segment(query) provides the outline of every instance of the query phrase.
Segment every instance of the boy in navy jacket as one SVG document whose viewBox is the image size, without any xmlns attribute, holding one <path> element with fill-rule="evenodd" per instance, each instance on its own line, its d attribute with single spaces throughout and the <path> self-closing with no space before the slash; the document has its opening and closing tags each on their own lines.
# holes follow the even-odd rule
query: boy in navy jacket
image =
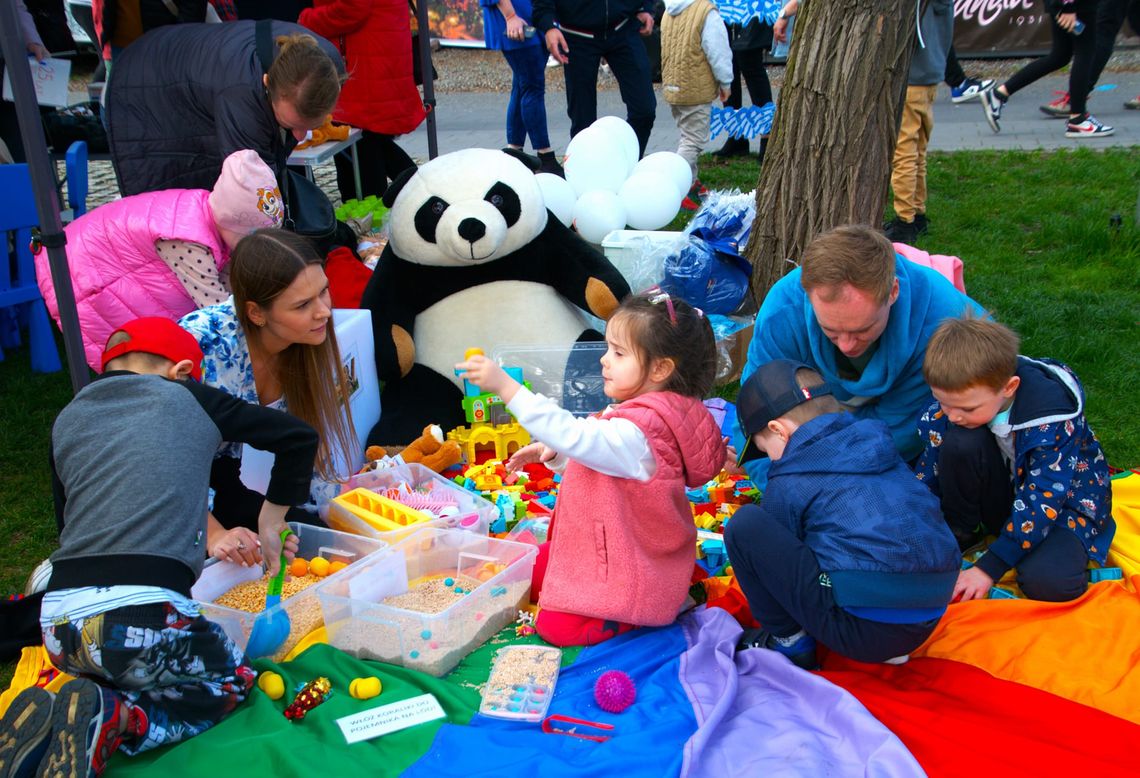
<svg viewBox="0 0 1140 778">
<path fill-rule="evenodd" d="M 1084 392 L 1077 378 L 1066 366 L 1052 360 L 1035 360 L 1019 356 L 1017 334 L 997 322 L 970 318 L 946 320 L 930 339 L 924 359 L 924 375 L 936 400 L 919 419 L 919 432 L 926 444 L 916 467 L 918 477 L 940 498 L 943 514 L 963 550 L 972 547 L 990 533 L 998 536 L 973 566 L 960 573 L 954 597 L 964 600 L 980 598 L 1011 568 L 1016 568 L 1021 591 L 1031 599 L 1068 602 L 1086 591 L 1088 560 L 1104 564 L 1114 533 L 1108 465 L 1098 441 L 1084 417 Z"/>
<path fill-rule="evenodd" d="M 815 667 L 815 640 L 860 662 L 898 661 L 928 638 L 948 604 L 960 564 L 959 552 L 931 494 L 918 483 L 898 452 L 885 423 L 844 414 L 819 374 L 801 362 L 778 358 L 759 367 L 742 386 L 736 403 L 740 424 L 750 438 L 740 460 L 767 456 L 773 461 L 761 504 L 741 507 L 726 525 L 726 545 L 736 576 L 762 629 L 745 635 L 742 647 L 762 646 L 783 653 L 805 670 Z"/>
</svg>

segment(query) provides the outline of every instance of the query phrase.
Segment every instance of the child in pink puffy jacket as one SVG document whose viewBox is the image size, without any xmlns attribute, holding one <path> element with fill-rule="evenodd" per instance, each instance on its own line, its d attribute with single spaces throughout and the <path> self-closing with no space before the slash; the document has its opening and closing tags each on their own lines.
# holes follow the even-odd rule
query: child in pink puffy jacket
<svg viewBox="0 0 1140 778">
<path fill-rule="evenodd" d="M 66 226 L 68 258 L 87 362 L 98 370 L 103 346 L 111 333 L 124 323 L 139 317 L 158 316 L 176 319 L 202 306 L 223 302 L 229 295 L 226 269 L 232 247 L 243 237 L 257 228 L 281 226 L 283 205 L 273 172 L 253 150 L 241 150 L 228 156 L 213 190 L 172 189 L 133 195 L 98 207 Z M 36 256 L 37 279 L 50 314 L 59 322 L 59 311 L 45 251 Z"/>
<path fill-rule="evenodd" d="M 541 460 L 554 469 L 565 468 L 548 542 L 540 548 L 531 593 L 541 607 L 535 626 L 539 635 L 548 642 L 560 646 L 596 644 L 637 627 L 671 624 L 685 602 L 694 565 L 695 527 L 684 489 L 705 483 L 719 472 L 725 461 L 725 443 L 701 399 L 712 389 L 717 363 L 711 326 L 699 310 L 662 292 L 627 299 L 612 316 L 606 329 L 607 350 L 601 360 L 605 394 L 616 402 L 595 416 L 578 419 L 550 399 L 530 392 L 484 356 L 474 356 L 457 365 L 465 379 L 500 396 L 520 423 L 541 443 L 522 448 L 507 463 L 508 470 Z"/>
</svg>

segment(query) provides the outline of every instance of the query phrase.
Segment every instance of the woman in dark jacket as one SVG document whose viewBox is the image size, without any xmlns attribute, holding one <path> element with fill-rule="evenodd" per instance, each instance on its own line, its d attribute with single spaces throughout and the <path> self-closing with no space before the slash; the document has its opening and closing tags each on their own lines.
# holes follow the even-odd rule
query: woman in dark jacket
<svg viewBox="0 0 1140 778">
<path fill-rule="evenodd" d="M 343 64 L 334 46 L 294 24 L 269 21 L 267 47 L 275 50 L 267 73 L 258 52 L 255 21 L 225 24 L 189 24 L 161 27 L 142 36 L 118 57 L 108 88 L 105 108 L 112 159 L 123 196 L 168 188 L 211 189 L 221 170 L 222 162 L 233 150 L 255 150 L 282 180 L 286 157 L 298 140 L 324 123 L 339 98 Z"/>
</svg>

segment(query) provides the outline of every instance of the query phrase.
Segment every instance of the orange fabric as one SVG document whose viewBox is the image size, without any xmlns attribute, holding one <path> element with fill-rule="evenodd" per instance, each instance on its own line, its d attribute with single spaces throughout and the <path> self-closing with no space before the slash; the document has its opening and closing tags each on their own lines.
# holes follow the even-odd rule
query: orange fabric
<svg viewBox="0 0 1140 778">
<path fill-rule="evenodd" d="M 1133 670 L 1140 653 L 1140 598 L 1135 589 L 1140 580 L 1133 579 L 1131 590 L 1117 582 L 1105 582 L 1092 585 L 1083 597 L 1068 603 L 1050 603 L 1026 600 L 982 600 L 952 604 L 930 638 L 911 655 L 951 659 L 978 667 L 997 677 L 1030 686 L 1101 710 L 1140 724 L 1140 673 Z"/>
</svg>

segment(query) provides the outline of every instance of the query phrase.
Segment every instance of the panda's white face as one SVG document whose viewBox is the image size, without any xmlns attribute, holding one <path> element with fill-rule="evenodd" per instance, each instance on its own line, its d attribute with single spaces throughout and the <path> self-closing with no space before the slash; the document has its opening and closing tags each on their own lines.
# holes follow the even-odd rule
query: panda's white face
<svg viewBox="0 0 1140 778">
<path fill-rule="evenodd" d="M 397 256 L 414 263 L 435 266 L 468 266 L 493 260 L 511 253 L 528 244 L 545 229 L 548 215 L 542 194 L 533 174 L 522 162 L 500 151 L 484 149 L 469 149 L 440 156 L 424 165 L 408 180 L 393 204 L 389 223 L 391 247 Z"/>
</svg>

